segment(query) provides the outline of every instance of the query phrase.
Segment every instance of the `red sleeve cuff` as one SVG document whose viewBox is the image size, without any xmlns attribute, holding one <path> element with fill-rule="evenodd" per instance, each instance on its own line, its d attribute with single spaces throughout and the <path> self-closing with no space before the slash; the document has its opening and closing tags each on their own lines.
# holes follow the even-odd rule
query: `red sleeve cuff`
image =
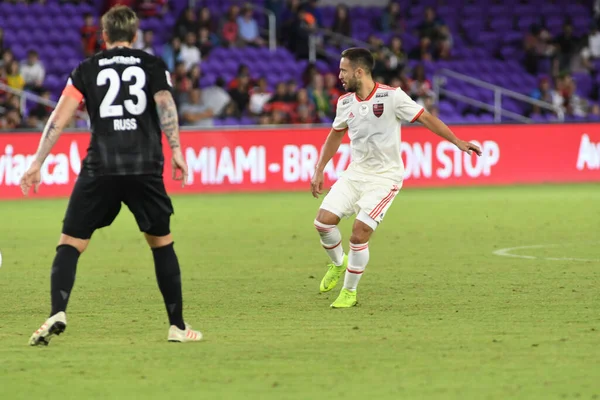
<svg viewBox="0 0 600 400">
<path fill-rule="evenodd" d="M 424 110 L 424 108 L 422 108 L 415 116 L 410 122 L 413 123 L 423 114 Z"/>
<path fill-rule="evenodd" d="M 84 96 L 77 88 L 76 89 L 73 85 L 69 84 L 64 89 L 62 93 L 62 95 L 68 97 L 72 97 L 80 103 Z"/>
</svg>

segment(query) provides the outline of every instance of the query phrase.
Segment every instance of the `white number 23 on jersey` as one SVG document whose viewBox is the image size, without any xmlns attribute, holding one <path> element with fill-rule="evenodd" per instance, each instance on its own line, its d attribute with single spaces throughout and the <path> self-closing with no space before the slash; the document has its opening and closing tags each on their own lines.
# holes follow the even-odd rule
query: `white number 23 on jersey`
<svg viewBox="0 0 600 400">
<path fill-rule="evenodd" d="M 144 89 L 146 82 L 146 75 L 143 69 L 137 66 L 130 66 L 124 70 L 120 78 L 117 70 L 110 68 L 101 70 L 97 77 L 96 85 L 103 86 L 109 84 L 108 90 L 100 105 L 99 112 L 101 118 L 114 117 L 122 117 L 124 114 L 123 106 L 128 113 L 135 115 L 141 115 L 145 110 L 147 106 L 147 97 Z M 122 105 L 114 103 L 120 91 L 123 82 L 129 83 L 133 81 L 129 86 L 129 94 L 135 97 L 135 100 L 125 100 Z"/>
</svg>

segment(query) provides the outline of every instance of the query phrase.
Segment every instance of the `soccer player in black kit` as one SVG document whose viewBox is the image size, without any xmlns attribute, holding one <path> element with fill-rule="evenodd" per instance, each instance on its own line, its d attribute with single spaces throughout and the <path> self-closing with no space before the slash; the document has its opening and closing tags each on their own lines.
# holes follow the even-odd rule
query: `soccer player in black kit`
<svg viewBox="0 0 600 400">
<path fill-rule="evenodd" d="M 49 153 L 80 104 L 84 99 L 91 121 L 91 141 L 67 207 L 61 235 L 51 270 L 51 316 L 30 338 L 29 345 L 48 344 L 52 336 L 62 334 L 67 324 L 65 311 L 74 284 L 78 259 L 87 246 L 94 230 L 111 225 L 124 203 L 132 212 L 152 251 L 158 284 L 164 299 L 170 323 L 168 342 L 194 342 L 202 339 L 201 332 L 193 330 L 184 321 L 182 314 L 182 294 L 180 269 L 170 230 L 170 218 L 173 212 L 172 203 L 165 189 L 162 175 L 164 160 L 161 141 L 161 126 L 172 150 L 173 178 L 186 184 L 187 168 L 180 145 L 177 109 L 172 96 L 170 75 L 162 60 L 143 51 L 130 48 L 140 24 L 135 13 L 129 7 L 117 6 L 108 11 L 102 18 L 103 34 L 108 49 L 85 60 L 72 72 L 56 108 L 48 120 L 32 164 L 21 180 L 22 191 L 26 196 L 32 187 L 36 193 L 41 179 L 40 169 Z"/>
</svg>

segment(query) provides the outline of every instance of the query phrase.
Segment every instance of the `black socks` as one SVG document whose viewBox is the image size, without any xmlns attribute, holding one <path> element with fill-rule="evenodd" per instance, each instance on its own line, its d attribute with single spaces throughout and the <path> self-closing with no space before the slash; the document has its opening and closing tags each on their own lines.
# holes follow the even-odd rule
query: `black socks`
<svg viewBox="0 0 600 400">
<path fill-rule="evenodd" d="M 51 301 L 52 307 L 50 316 L 54 315 L 59 312 L 65 312 L 75 280 L 76 271 L 78 259 L 80 255 L 79 251 L 75 248 L 69 245 L 59 245 L 56 249 L 56 254 L 52 265 L 51 276 Z"/>
<path fill-rule="evenodd" d="M 173 247 L 174 243 L 168 244 L 170 245 L 152 249 L 154 259 L 156 276 L 160 290 L 163 296 L 169 319 L 171 325 L 175 325 L 180 329 L 185 330 L 185 326 L 182 314 L 182 296 L 181 277 L 179 263 Z"/>
</svg>

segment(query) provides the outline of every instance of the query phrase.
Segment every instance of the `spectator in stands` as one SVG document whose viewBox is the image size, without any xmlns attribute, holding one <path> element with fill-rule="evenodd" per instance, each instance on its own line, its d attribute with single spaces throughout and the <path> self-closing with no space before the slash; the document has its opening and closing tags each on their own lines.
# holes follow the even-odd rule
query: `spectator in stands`
<svg viewBox="0 0 600 400">
<path fill-rule="evenodd" d="M 302 82 L 303 86 L 307 86 L 313 81 L 314 75 L 318 74 L 319 73 L 315 64 L 313 63 L 308 63 L 306 67 L 302 74 Z"/>
<path fill-rule="evenodd" d="M 390 48 L 389 50 L 391 54 L 390 57 L 390 68 L 395 70 L 404 68 L 408 60 L 408 57 L 405 51 L 404 51 L 402 39 L 399 37 L 392 37 L 390 44 Z"/>
<path fill-rule="evenodd" d="M 216 81 L 214 85 L 207 87 L 203 89 L 203 94 L 205 98 L 210 99 L 210 106 L 214 113 L 215 117 L 229 116 L 231 114 L 228 109 L 231 102 L 231 98 L 229 94 L 225 89 L 225 82 L 223 78 L 219 77 Z"/>
<path fill-rule="evenodd" d="M 430 38 L 426 36 L 420 38 L 419 46 L 412 50 L 409 54 L 409 58 L 411 59 L 423 61 L 433 61 L 433 55 L 432 42 Z"/>
<path fill-rule="evenodd" d="M 144 33 L 141 28 L 141 27 L 138 26 L 134 40 L 132 43 L 132 47 L 135 49 L 139 49 L 141 50 L 144 46 Z"/>
<path fill-rule="evenodd" d="M 7 66 L 14 60 L 14 55 L 10 49 L 6 49 L 2 55 L 2 57 L 0 60 L 0 68 L 2 68 L 6 70 Z"/>
<path fill-rule="evenodd" d="M 290 122 L 290 118 L 289 114 L 282 110 L 277 110 L 276 108 L 271 114 L 271 119 L 270 117 L 271 125 L 284 125 L 289 123 Z"/>
<path fill-rule="evenodd" d="M 5 115 L 4 120 L 2 124 L 2 129 L 10 130 L 14 130 L 19 128 L 21 124 L 21 115 L 17 110 L 13 109 L 12 109 L 8 111 L 7 111 Z"/>
<path fill-rule="evenodd" d="M 249 77 L 245 75 L 238 76 L 237 86 L 229 91 L 229 94 L 235 107 L 235 113 L 238 117 L 245 113 L 248 107 L 249 101 Z"/>
<path fill-rule="evenodd" d="M 542 77 L 539 82 L 538 86 L 530 95 L 533 99 L 545 102 L 549 105 L 554 104 L 558 102 L 562 102 L 562 100 L 555 99 L 558 94 L 555 90 L 552 89 L 550 85 L 550 81 L 548 77 Z M 544 109 L 534 104 L 528 116 L 548 114 L 550 112 L 546 109 Z"/>
<path fill-rule="evenodd" d="M 147 31 L 143 31 L 142 40 L 142 45 L 140 49 L 148 53 L 149 54 L 153 55 L 155 54 L 154 49 L 154 35 L 153 31 L 149 30 L 145 30 Z"/>
<path fill-rule="evenodd" d="M 315 105 L 317 114 L 321 117 L 330 117 L 332 114 L 331 100 L 329 95 L 325 89 L 323 76 L 319 74 L 313 76 L 313 82 L 308 87 L 308 93 L 311 100 Z"/>
<path fill-rule="evenodd" d="M 137 8 L 138 15 L 140 19 L 150 18 L 157 17 L 161 17 L 165 15 L 168 11 L 168 2 L 165 0 L 141 0 L 138 5 Z"/>
<path fill-rule="evenodd" d="M 281 15 L 281 19 L 279 35 L 280 40 L 289 47 L 294 44 L 291 43 L 294 32 L 295 27 L 301 5 L 301 0 L 287 0 L 286 4 L 283 10 Z"/>
<path fill-rule="evenodd" d="M 295 79 L 291 79 L 287 82 L 286 89 L 285 102 L 291 103 L 295 102 L 297 98 L 298 88 L 298 84 L 296 80 Z"/>
<path fill-rule="evenodd" d="M 278 24 L 277 28 L 278 30 L 281 26 L 282 18 L 285 8 L 285 0 L 266 0 L 265 3 L 264 7 L 275 14 L 276 22 Z"/>
<path fill-rule="evenodd" d="M 597 105 L 591 104 L 576 93 L 576 83 L 570 75 L 566 74 L 562 78 L 562 88 L 561 97 L 558 98 L 558 106 L 562 108 L 567 116 L 583 118 L 589 114 L 600 115 L 600 110 Z"/>
<path fill-rule="evenodd" d="M 351 24 L 347 5 L 342 4 L 337 4 L 336 11 L 334 19 L 331 30 L 335 33 L 350 37 L 352 33 Z"/>
<path fill-rule="evenodd" d="M 211 51 L 215 44 L 208 29 L 202 26 L 199 31 L 198 39 L 198 43 L 197 45 L 203 57 L 207 57 Z"/>
<path fill-rule="evenodd" d="M 451 50 L 453 46 L 453 38 L 448 26 L 443 24 L 439 29 L 439 35 L 437 41 L 436 39 L 437 59 L 446 60 L 450 59 L 451 55 Z"/>
<path fill-rule="evenodd" d="M 84 16 L 84 25 L 81 29 L 80 34 L 81 34 L 82 46 L 85 57 L 88 57 L 94 54 L 98 51 L 100 47 L 99 43 L 100 37 L 100 30 L 96 23 L 92 14 L 86 13 Z"/>
<path fill-rule="evenodd" d="M 22 63 L 20 67 L 20 71 L 25 83 L 25 90 L 37 90 L 41 88 L 43 84 L 45 77 L 45 69 L 43 65 L 39 59 L 38 53 L 34 50 L 30 50 L 28 53 L 27 60 Z"/>
<path fill-rule="evenodd" d="M 17 95 L 10 94 L 9 93 L 5 102 L 5 107 L 8 111 L 13 110 L 15 110 L 19 112 L 20 115 L 21 106 L 20 101 L 21 103 L 21 97 Z"/>
<path fill-rule="evenodd" d="M 288 46 L 289 48 L 296 57 L 300 59 L 306 59 L 309 55 L 309 37 L 314 32 L 317 27 L 315 17 L 311 14 L 307 12 L 304 8 L 300 7 L 298 14 L 291 28 Z"/>
<path fill-rule="evenodd" d="M 433 92 L 431 82 L 426 78 L 424 66 L 421 64 L 415 68 L 413 72 L 413 76 L 411 82 L 409 95 L 418 103 L 423 106 L 426 102 L 429 97 L 433 96 Z"/>
<path fill-rule="evenodd" d="M 6 77 L 6 70 L 4 67 L 0 67 L 0 83 L 5 85 L 9 85 L 8 84 Z M 7 96 L 7 92 L 0 87 L 0 113 L 2 110 L 2 106 L 6 100 Z"/>
<path fill-rule="evenodd" d="M 260 78 L 258 81 L 256 86 L 252 89 L 250 93 L 249 104 L 248 108 L 250 113 L 256 116 L 263 114 L 265 106 L 272 96 L 273 94 L 269 91 L 267 86 L 267 82 L 265 78 Z"/>
<path fill-rule="evenodd" d="M 193 65 L 200 63 L 201 59 L 201 54 L 199 49 L 196 44 L 197 42 L 197 35 L 193 32 L 188 32 L 185 37 L 185 42 L 182 44 L 180 52 L 180 57 L 185 65 L 186 71 L 189 71 Z"/>
<path fill-rule="evenodd" d="M 13 60 L 6 69 L 7 73 L 6 77 L 8 86 L 15 89 L 19 90 L 23 90 L 25 85 L 25 81 L 19 70 L 19 64 L 17 60 Z"/>
<path fill-rule="evenodd" d="M 212 18 L 210 9 L 207 7 L 202 7 L 198 14 L 198 25 L 199 29 L 203 28 L 207 29 L 210 35 L 215 35 L 217 32 L 217 24 L 214 18 Z M 212 36 L 210 40 L 213 40 Z"/>
<path fill-rule="evenodd" d="M 293 111 L 293 106 L 297 98 L 290 99 L 287 92 L 287 85 L 283 82 L 279 82 L 276 86 L 275 93 L 264 107 L 265 111 L 271 114 L 271 115 L 276 122 L 279 119 L 273 114 L 277 113 L 281 113 L 285 115 L 290 115 Z"/>
<path fill-rule="evenodd" d="M 185 96 L 185 95 L 192 87 L 192 83 L 188 75 L 188 72 L 186 68 L 186 64 L 182 61 L 177 63 L 176 62 L 175 70 L 172 76 L 172 82 L 174 86 L 175 94 L 175 99 L 177 103 L 181 102 Z"/>
<path fill-rule="evenodd" d="M 0 29 L 0 56 L 1 58 L 3 54 L 6 49 L 5 45 L 4 36 L 4 31 L 1 26 Z"/>
<path fill-rule="evenodd" d="M 551 43 L 552 37 L 548 30 L 534 23 L 526 35 L 524 41 L 524 51 L 525 49 L 524 65 L 525 69 L 531 74 L 536 75 L 538 72 L 539 61 L 545 58 L 550 59 L 555 55 L 555 46 Z M 554 75 L 558 74 L 557 70 Z"/>
<path fill-rule="evenodd" d="M 186 8 L 179 18 L 175 25 L 175 35 L 183 40 L 189 32 L 195 33 L 199 31 L 199 25 L 196 18 L 196 14 L 194 8 L 188 7 L 190 8 Z"/>
<path fill-rule="evenodd" d="M 188 74 L 189 77 L 191 82 L 192 87 L 198 87 L 200 83 L 200 80 L 202 76 L 202 72 L 199 64 L 194 64 L 191 68 Z"/>
<path fill-rule="evenodd" d="M 394 33 L 399 34 L 405 32 L 405 22 L 403 17 L 401 16 L 399 3 L 398 3 L 393 0 L 391 0 L 383 13 L 378 25 L 382 33 Z"/>
<path fill-rule="evenodd" d="M 222 24 L 221 33 L 221 38 L 222 42 L 225 47 L 233 47 L 237 45 L 239 37 L 239 28 L 237 23 L 237 19 L 239 14 L 239 7 L 233 4 L 229 9 L 225 18 Z"/>
<path fill-rule="evenodd" d="M 389 86 L 394 87 L 392 88 L 397 88 L 402 86 L 402 83 L 399 77 L 397 76 L 395 76 L 391 78 L 389 82 Z"/>
<path fill-rule="evenodd" d="M 558 67 L 559 71 L 570 71 L 570 65 L 573 57 L 578 49 L 580 39 L 573 34 L 573 26 L 568 22 L 563 25 L 563 32 L 555 39 L 557 60 Z"/>
<path fill-rule="evenodd" d="M 237 17 L 237 22 L 240 42 L 245 45 L 256 46 L 262 46 L 264 42 L 260 35 L 258 24 L 256 20 L 253 16 L 253 11 L 251 5 L 247 4 L 242 11 L 241 15 Z"/>
<path fill-rule="evenodd" d="M 298 91 L 294 109 L 294 111 L 291 116 L 291 122 L 295 124 L 309 124 L 317 122 L 316 117 L 315 119 L 316 113 L 315 106 L 309 97 L 307 90 L 303 88 Z"/>
<path fill-rule="evenodd" d="M 170 72 L 174 72 L 176 63 L 181 62 L 181 40 L 178 36 L 174 36 L 171 41 L 163 46 L 163 51 L 162 58 Z"/>
<path fill-rule="evenodd" d="M 330 100 L 331 109 L 333 114 L 336 108 L 338 98 L 344 93 L 340 89 L 338 85 L 338 79 L 335 75 L 331 73 L 327 73 L 324 78 L 325 82 L 325 89 L 328 96 Z"/>
<path fill-rule="evenodd" d="M 200 88 L 197 87 L 190 90 L 188 100 L 183 103 L 180 108 L 180 113 L 183 124 L 186 126 L 198 128 L 203 127 L 212 127 L 214 124 L 213 118 L 214 114 L 213 110 L 209 106 L 207 100 L 203 98 L 202 93 Z"/>
<path fill-rule="evenodd" d="M 368 36 L 367 42 L 372 50 L 372 51 L 376 51 L 384 47 L 384 43 L 382 39 L 375 34 L 372 34 Z"/>
<path fill-rule="evenodd" d="M 306 12 L 311 15 L 314 19 L 316 24 L 316 27 L 324 27 L 323 20 L 322 12 L 318 6 L 318 0 L 308 0 L 306 3 L 305 7 L 304 7 Z"/>
<path fill-rule="evenodd" d="M 233 89 L 237 88 L 238 85 L 241 77 L 245 77 L 248 81 L 248 85 L 249 87 L 253 87 L 255 85 L 250 76 L 250 71 L 248 65 L 244 64 L 240 64 L 237 71 L 236 76 L 228 85 L 228 89 Z"/>
<path fill-rule="evenodd" d="M 429 5 L 425 10 L 425 16 L 424 20 L 418 27 L 418 33 L 421 38 L 429 38 L 431 42 L 435 41 L 439 38 L 440 32 L 440 28 L 445 24 L 441 19 L 437 17 L 435 10 Z"/>
<path fill-rule="evenodd" d="M 600 59 L 600 32 L 597 23 L 593 23 L 590 31 L 587 37 L 587 42 L 581 52 L 582 61 L 585 67 L 586 68 L 591 71 L 595 69 L 591 61 Z"/>
<path fill-rule="evenodd" d="M 33 116 L 37 119 L 39 126 L 38 124 L 37 128 L 42 129 L 45 122 L 52 112 L 53 108 L 40 103 L 37 103 L 29 112 L 29 116 Z M 41 93 L 41 97 L 46 100 L 51 100 L 51 93 L 48 91 L 44 91 Z"/>
<path fill-rule="evenodd" d="M 290 94 L 288 92 L 287 87 L 285 82 L 280 82 L 276 84 L 275 94 L 270 98 L 269 103 L 281 102 L 282 103 L 291 103 L 296 100 L 296 96 L 290 98 Z"/>
</svg>

